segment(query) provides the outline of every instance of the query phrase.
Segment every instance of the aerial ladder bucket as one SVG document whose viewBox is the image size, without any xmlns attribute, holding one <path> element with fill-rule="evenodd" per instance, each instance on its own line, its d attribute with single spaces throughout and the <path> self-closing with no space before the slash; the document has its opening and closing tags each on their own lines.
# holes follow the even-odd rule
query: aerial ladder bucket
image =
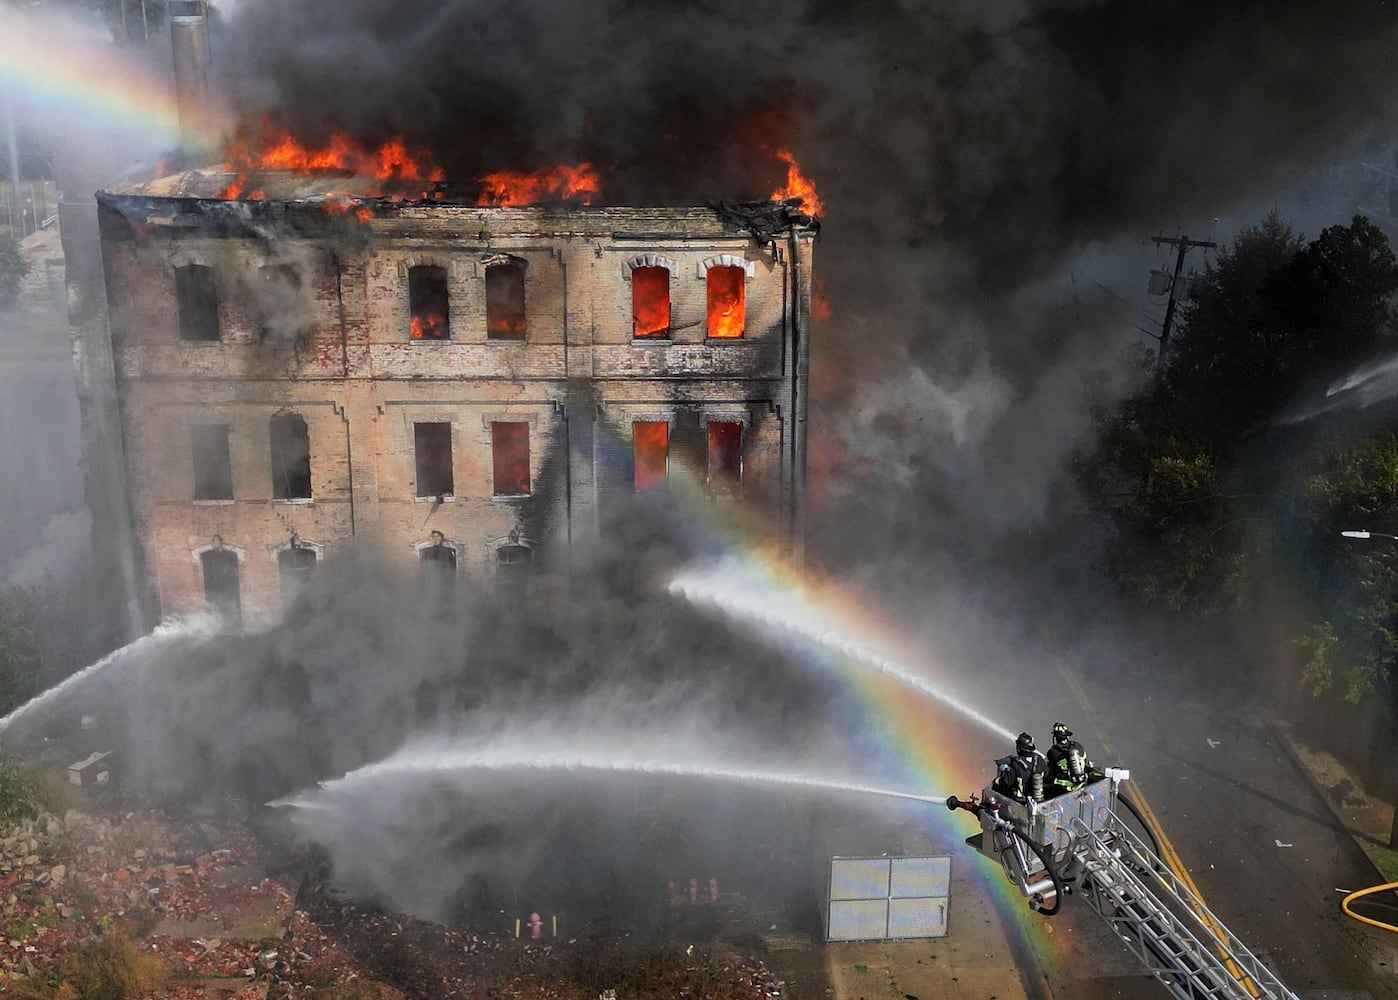
<svg viewBox="0 0 1398 1000">
<path fill-rule="evenodd" d="M 1119 799 L 1119 786 L 1130 774 L 1122 769 L 1107 769 L 1106 776 L 1079 789 L 1040 802 L 1018 800 L 987 787 L 980 798 L 946 800 L 949 809 L 965 809 L 977 816 L 983 829 L 966 842 L 999 864 L 1033 909 L 1047 917 L 1057 912 L 1066 896 L 1077 894 L 1125 944 L 1157 981 L 1179 1000 L 1299 1000 L 1254 953 L 1238 940 L 1163 860 L 1132 831 L 1117 812 L 1119 803 L 1134 813 L 1128 799 Z"/>
</svg>

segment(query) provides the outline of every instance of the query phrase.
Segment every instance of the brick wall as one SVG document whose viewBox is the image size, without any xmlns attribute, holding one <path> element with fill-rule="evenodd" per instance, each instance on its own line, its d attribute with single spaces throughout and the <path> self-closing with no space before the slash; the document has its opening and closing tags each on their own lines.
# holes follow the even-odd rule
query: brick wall
<svg viewBox="0 0 1398 1000">
<path fill-rule="evenodd" d="M 675 500 L 711 494 L 705 481 L 708 421 L 742 424 L 742 483 L 713 499 L 765 517 L 789 544 L 805 468 L 796 436 L 805 389 L 800 357 L 808 324 L 811 230 L 800 225 L 764 241 L 701 209 L 485 209 L 461 206 L 379 206 L 354 240 L 326 237 L 294 216 L 319 209 L 292 203 L 248 203 L 247 211 L 275 213 L 276 225 L 245 232 L 201 204 L 133 192 L 99 195 L 115 364 L 137 534 L 163 612 L 190 610 L 205 600 L 200 554 L 217 543 L 238 556 L 239 590 L 245 614 L 273 612 L 281 602 L 278 556 L 293 535 L 324 557 L 353 535 L 378 538 L 408 572 L 434 529 L 456 546 L 462 572 L 491 572 L 497 547 L 515 533 L 545 558 L 596 527 L 608 505 L 634 492 L 630 426 L 637 420 L 667 422 Z M 291 413 L 306 421 L 313 493 L 309 500 L 273 499 L 269 426 L 272 417 Z M 528 331 L 523 341 L 492 340 L 486 330 L 486 267 L 503 259 L 523 266 Z M 449 297 L 450 340 L 413 340 L 409 335 L 408 269 L 426 264 L 444 269 Z M 220 339 L 201 343 L 182 339 L 175 274 L 191 264 L 214 269 Z M 740 340 L 706 337 L 706 268 L 737 265 L 745 271 L 746 324 Z M 633 340 L 631 272 L 635 266 L 664 266 L 669 272 L 671 326 L 667 340 Z M 191 426 L 227 425 L 233 500 L 195 500 Z M 529 496 L 495 496 L 490 424 L 502 421 L 529 426 Z M 418 495 L 414 424 L 450 425 L 452 492 L 441 498 Z"/>
</svg>

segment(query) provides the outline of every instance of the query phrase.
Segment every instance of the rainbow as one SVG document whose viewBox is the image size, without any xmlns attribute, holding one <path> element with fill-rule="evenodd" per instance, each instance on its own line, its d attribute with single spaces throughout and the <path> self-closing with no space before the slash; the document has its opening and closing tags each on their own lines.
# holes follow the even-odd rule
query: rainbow
<svg viewBox="0 0 1398 1000">
<path fill-rule="evenodd" d="M 717 504 L 709 492 L 703 471 L 690 467 L 671 453 L 666 488 L 646 507 L 704 556 L 664 583 L 669 592 L 755 629 L 816 675 L 831 679 L 860 703 L 867 721 L 861 750 L 893 784 L 888 787 L 911 798 L 936 798 L 978 790 L 987 782 L 992 759 L 1011 751 L 1014 734 L 911 664 L 928 664 L 926 645 L 900 636 L 898 630 L 843 589 L 789 560 L 770 541 L 773 527 L 740 506 Z M 1049 956 L 1061 967 L 1067 954 L 999 869 L 985 858 L 958 856 L 958 863 L 980 866 L 1021 968 Z M 613 476 L 627 476 L 631 467 L 631 443 L 619 430 L 598 424 L 597 453 Z M 957 838 L 975 832 L 965 817 L 933 806 L 929 817 L 949 835 Z"/>
<path fill-rule="evenodd" d="M 693 469 L 671 452 L 666 487 L 652 504 L 644 494 L 637 499 L 701 554 L 698 562 L 661 584 L 673 594 L 757 630 L 804 667 L 839 684 L 863 705 L 871 736 L 860 749 L 873 755 L 889 777 L 906 783 L 911 794 L 934 797 L 977 790 L 985 783 L 991 759 L 1011 751 L 1014 734 L 911 664 L 926 663 L 928 654 L 914 642 L 898 638 L 896 630 L 839 588 L 786 559 L 772 542 L 771 526 L 737 504 L 724 504 L 711 496 L 702 470 Z M 598 427 L 597 453 L 610 476 L 627 476 L 631 467 L 630 439 L 604 424 Z"/>
<path fill-rule="evenodd" d="M 133 54 L 118 48 L 87 24 L 48 14 L 22 12 L 0 7 L 0 90 L 19 96 L 27 104 L 51 116 L 73 115 L 83 128 L 116 128 L 163 147 L 172 146 L 180 135 L 174 92 L 168 81 L 137 61 Z"/>
</svg>

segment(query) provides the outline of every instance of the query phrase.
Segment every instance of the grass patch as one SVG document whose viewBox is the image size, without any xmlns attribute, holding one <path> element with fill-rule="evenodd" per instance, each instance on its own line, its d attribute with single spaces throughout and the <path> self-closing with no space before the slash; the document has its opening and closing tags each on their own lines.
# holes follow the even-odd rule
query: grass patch
<svg viewBox="0 0 1398 1000">
<path fill-rule="evenodd" d="M 8 982 L 6 986 L 9 994 L 22 1000 L 124 1000 L 146 994 L 163 986 L 168 978 L 168 972 L 156 956 L 143 950 L 129 938 L 121 935 L 104 935 L 89 940 L 47 976 Z"/>
</svg>

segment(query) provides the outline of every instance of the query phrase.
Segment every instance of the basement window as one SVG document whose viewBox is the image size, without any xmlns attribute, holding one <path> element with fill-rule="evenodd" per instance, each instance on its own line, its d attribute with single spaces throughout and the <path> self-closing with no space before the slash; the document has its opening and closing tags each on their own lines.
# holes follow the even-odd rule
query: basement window
<svg viewBox="0 0 1398 1000">
<path fill-rule="evenodd" d="M 454 494 L 451 441 L 451 424 L 444 422 L 414 423 L 414 439 L 416 470 L 416 496 L 420 498 L 440 498 Z"/>
<path fill-rule="evenodd" d="M 447 274 L 445 267 L 431 265 L 419 265 L 408 269 L 410 321 L 410 336 L 413 341 L 442 341 L 450 339 Z"/>
<path fill-rule="evenodd" d="M 308 428 L 304 419 L 296 414 L 273 416 L 269 426 L 270 434 L 273 498 L 279 500 L 311 499 L 312 493 Z"/>
<path fill-rule="evenodd" d="M 529 424 L 525 422 L 502 422 L 491 423 L 492 445 L 493 490 L 494 496 L 525 496 L 530 494 L 530 461 Z"/>
<path fill-rule="evenodd" d="M 176 269 L 175 274 L 179 325 L 181 340 L 199 342 L 211 342 L 220 340 L 217 296 L 213 268 L 205 265 L 191 264 Z"/>
<path fill-rule="evenodd" d="M 743 462 L 742 444 L 743 440 L 743 424 L 739 421 L 709 421 L 708 425 L 707 462 L 709 485 L 718 488 L 735 488 L 741 483 Z"/>
<path fill-rule="evenodd" d="M 521 341 L 525 339 L 526 321 L 524 290 L 524 268 L 516 264 L 499 263 L 487 266 L 485 279 L 486 289 L 487 335 L 490 340 L 502 340 Z"/>
<path fill-rule="evenodd" d="M 205 600 L 221 614 L 235 620 L 241 618 L 240 588 L 238 559 L 235 552 L 224 548 L 213 548 L 200 554 Z"/>
<path fill-rule="evenodd" d="M 631 272 L 632 292 L 633 339 L 668 339 L 670 335 L 670 273 L 668 268 L 657 266 L 635 267 Z"/>
<path fill-rule="evenodd" d="M 745 316 L 745 272 L 741 266 L 712 266 L 707 270 L 706 287 L 707 336 L 711 338 L 741 338 L 744 332 Z"/>
<path fill-rule="evenodd" d="M 669 425 L 667 421 L 639 421 L 632 424 L 633 436 L 634 486 L 637 492 L 650 489 L 664 482 L 667 474 Z"/>
<path fill-rule="evenodd" d="M 233 491 L 229 437 L 230 429 L 227 424 L 205 425 L 198 424 L 191 427 L 191 438 L 194 478 L 194 497 L 195 501 L 224 500 L 233 500 Z"/>
</svg>

